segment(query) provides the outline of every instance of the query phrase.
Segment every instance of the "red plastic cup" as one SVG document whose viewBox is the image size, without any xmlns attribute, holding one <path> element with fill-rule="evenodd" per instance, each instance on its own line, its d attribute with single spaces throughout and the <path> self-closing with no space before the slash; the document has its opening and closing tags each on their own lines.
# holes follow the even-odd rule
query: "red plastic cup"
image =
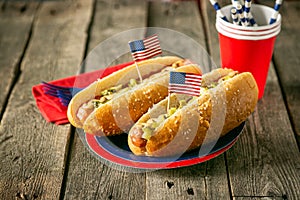
<svg viewBox="0 0 300 200">
<path fill-rule="evenodd" d="M 281 28 L 281 17 L 279 14 L 276 24 L 270 25 L 266 24 L 262 30 L 258 31 L 254 31 L 249 27 L 238 26 L 236 25 L 232 27 L 225 26 L 223 22 L 221 23 L 220 19 L 217 17 L 216 27 L 218 31 L 219 36 L 221 63 L 222 68 L 230 68 L 240 72 L 251 72 L 255 79 L 258 86 L 259 92 L 258 98 L 260 99 L 263 97 L 266 81 L 275 43 L 276 37 L 279 33 Z M 255 18 L 258 24 L 262 24 L 262 20 L 267 21 L 265 20 L 272 16 L 264 16 L 271 14 L 269 7 L 257 5 L 251 10 L 258 8 L 262 13 L 259 18 Z M 252 27 L 256 30 L 258 28 Z M 223 7 L 227 9 L 229 8 Z"/>
<path fill-rule="evenodd" d="M 271 59 L 276 38 L 275 36 L 267 39 L 261 40 L 242 40 L 231 38 L 219 33 L 220 46 L 221 58 L 221 64 L 222 68 L 230 68 L 236 70 L 240 72 L 251 72 L 253 75 L 257 83 L 259 91 L 259 100 L 263 95 L 265 86 L 268 72 Z"/>
</svg>

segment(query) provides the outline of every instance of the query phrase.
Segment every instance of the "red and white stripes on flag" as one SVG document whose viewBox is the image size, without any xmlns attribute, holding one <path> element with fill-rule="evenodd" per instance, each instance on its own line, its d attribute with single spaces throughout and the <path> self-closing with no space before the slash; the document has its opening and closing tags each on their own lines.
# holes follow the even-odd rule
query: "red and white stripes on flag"
<svg viewBox="0 0 300 200">
<path fill-rule="evenodd" d="M 129 43 L 131 53 L 133 58 L 135 62 L 151 58 L 162 53 L 159 40 L 157 35 L 156 34 L 142 40 L 138 40 L 130 42 Z"/>
<path fill-rule="evenodd" d="M 199 74 L 188 73 L 180 72 L 170 72 L 169 91 L 169 93 L 178 93 L 190 95 L 195 96 L 199 96 L 200 94 L 201 85 L 202 81 L 202 76 Z"/>
</svg>

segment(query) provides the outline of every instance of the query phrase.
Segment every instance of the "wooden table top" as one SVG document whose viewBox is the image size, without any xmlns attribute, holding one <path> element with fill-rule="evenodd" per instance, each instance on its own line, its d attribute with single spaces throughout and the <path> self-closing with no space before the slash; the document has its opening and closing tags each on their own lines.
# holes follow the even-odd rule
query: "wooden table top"
<svg viewBox="0 0 300 200">
<path fill-rule="evenodd" d="M 0 92 L 0 178 L 0 199 L 145 199 L 149 200 L 164 199 L 300 199 L 300 158 L 299 154 L 300 128 L 300 59 L 299 55 L 300 15 L 300 1 L 285 1 L 280 11 L 283 17 L 281 32 L 277 38 L 268 77 L 264 96 L 258 103 L 254 112 L 248 119 L 241 135 L 233 147 L 219 156 L 206 162 L 183 168 L 151 171 L 140 173 L 132 173 L 115 169 L 104 164 L 94 157 L 83 144 L 73 128 L 68 124 L 59 126 L 45 121 L 37 108 L 31 92 L 31 87 L 43 81 L 49 81 L 77 74 L 83 60 L 93 48 L 106 39 L 120 32 L 139 27 L 163 27 L 186 34 L 204 47 L 216 63 L 220 63 L 219 44 L 215 23 L 215 12 L 208 1 L 191 1 L 177 2 L 122 0 L 75 0 L 71 1 L 0 1 Z M 273 6 L 274 1 L 260 0 L 257 3 Z M 222 1 L 222 5 L 229 1 Z"/>
</svg>

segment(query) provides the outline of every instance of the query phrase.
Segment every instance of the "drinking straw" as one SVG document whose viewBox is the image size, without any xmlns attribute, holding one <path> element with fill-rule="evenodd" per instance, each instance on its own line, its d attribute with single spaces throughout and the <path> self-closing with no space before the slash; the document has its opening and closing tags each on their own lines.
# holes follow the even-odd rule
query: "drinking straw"
<svg viewBox="0 0 300 200">
<path fill-rule="evenodd" d="M 237 5 L 240 4 L 242 5 L 242 10 L 244 11 L 245 6 L 244 5 L 244 1 L 242 0 L 231 0 L 233 6 L 236 8 Z"/>
<path fill-rule="evenodd" d="M 245 0 L 244 10 L 244 14 L 247 27 L 250 23 L 250 14 L 251 4 L 251 0 Z"/>
<path fill-rule="evenodd" d="M 242 24 L 242 26 L 246 26 L 246 20 L 244 16 L 244 13 L 242 9 L 242 5 L 239 3 L 237 3 L 236 8 L 239 18 Z"/>
<path fill-rule="evenodd" d="M 252 26 L 258 26 L 256 22 L 251 13 L 250 11 L 249 14 L 249 21 Z"/>
<path fill-rule="evenodd" d="M 276 22 L 279 12 L 279 10 L 283 0 L 276 0 L 274 7 L 274 10 L 271 18 L 269 24 L 272 24 Z"/>
<path fill-rule="evenodd" d="M 221 8 L 217 1 L 215 0 L 210 0 L 210 2 L 213 6 L 216 11 L 218 16 L 222 19 L 228 22 L 228 20 L 224 14 L 222 13 Z"/>
<path fill-rule="evenodd" d="M 235 0 L 233 1 L 238 1 L 242 6 L 243 12 L 245 9 L 245 1 L 243 0 Z"/>
<path fill-rule="evenodd" d="M 240 4 L 242 5 L 242 9 L 244 13 L 245 9 L 245 4 L 243 0 L 230 0 L 232 1 L 232 5 L 236 8 L 237 5 Z M 250 9 L 249 11 L 249 19 L 250 25 L 255 26 L 257 26 L 257 24 L 252 15 Z"/>
<path fill-rule="evenodd" d="M 234 8 L 232 8 L 231 11 L 231 15 L 233 20 L 233 24 L 238 25 L 239 25 L 239 21 L 237 13 L 237 10 Z"/>
</svg>

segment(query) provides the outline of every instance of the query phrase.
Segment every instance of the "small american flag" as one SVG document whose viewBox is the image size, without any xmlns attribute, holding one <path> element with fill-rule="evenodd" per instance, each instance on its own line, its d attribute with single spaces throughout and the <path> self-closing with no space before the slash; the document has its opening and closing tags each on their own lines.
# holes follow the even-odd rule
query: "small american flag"
<svg viewBox="0 0 300 200">
<path fill-rule="evenodd" d="M 129 43 L 131 53 L 134 60 L 135 61 L 139 61 L 147 59 L 153 57 L 162 53 L 158 37 L 156 34 L 142 40 L 138 40 L 130 42 Z"/>
<path fill-rule="evenodd" d="M 202 81 L 202 76 L 199 74 L 188 73 L 180 72 L 170 72 L 169 91 L 169 93 L 177 93 L 186 94 L 194 96 L 199 96 L 200 94 L 200 88 Z"/>
</svg>

